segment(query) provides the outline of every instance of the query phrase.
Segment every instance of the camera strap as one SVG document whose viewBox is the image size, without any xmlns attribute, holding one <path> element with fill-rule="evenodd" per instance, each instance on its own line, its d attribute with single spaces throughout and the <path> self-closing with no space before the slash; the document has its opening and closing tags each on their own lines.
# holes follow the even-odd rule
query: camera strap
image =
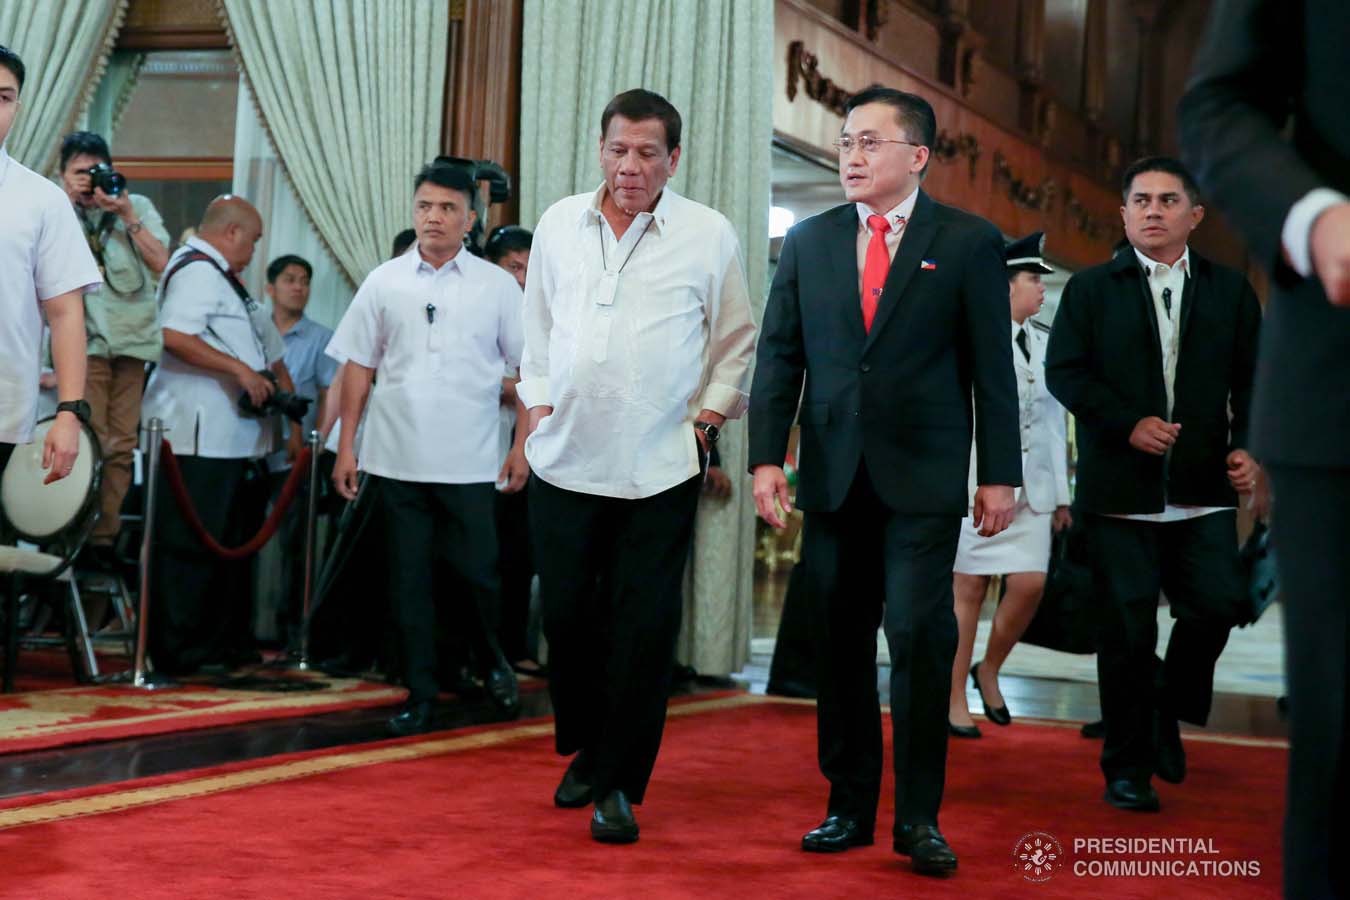
<svg viewBox="0 0 1350 900">
<path fill-rule="evenodd" d="M 202 251 L 194 249 L 179 258 L 177 262 L 166 270 L 161 279 L 160 286 L 161 298 L 166 296 L 171 277 L 189 264 L 201 261 L 209 263 L 229 284 L 242 303 L 261 358 L 266 362 L 267 358 L 265 344 L 254 323 L 253 314 L 258 305 L 250 296 L 242 282 L 230 272 L 222 268 L 213 257 Z M 238 354 L 231 352 L 238 359 Z"/>
</svg>

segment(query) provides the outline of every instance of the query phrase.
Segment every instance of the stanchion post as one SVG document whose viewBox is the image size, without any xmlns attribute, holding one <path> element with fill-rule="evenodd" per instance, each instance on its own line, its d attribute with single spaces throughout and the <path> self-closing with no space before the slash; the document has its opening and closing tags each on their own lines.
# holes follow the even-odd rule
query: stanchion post
<svg viewBox="0 0 1350 900">
<path fill-rule="evenodd" d="M 302 614 L 300 629 L 300 651 L 299 668 L 304 671 L 310 668 L 309 650 L 310 636 L 310 625 L 316 569 L 316 539 L 320 468 L 321 436 L 317 430 L 311 430 L 307 438 L 310 453 L 308 479 L 308 493 L 306 509 L 305 560 Z"/>
<path fill-rule="evenodd" d="M 137 620 L 137 636 L 132 684 L 138 688 L 152 689 L 158 686 L 146 671 L 146 662 L 149 600 L 151 588 L 151 555 L 154 537 L 161 451 L 164 437 L 164 427 L 161 418 L 151 418 L 148 427 L 148 458 L 144 492 L 145 504 L 143 520 L 143 534 L 139 557 L 140 590 Z"/>
</svg>

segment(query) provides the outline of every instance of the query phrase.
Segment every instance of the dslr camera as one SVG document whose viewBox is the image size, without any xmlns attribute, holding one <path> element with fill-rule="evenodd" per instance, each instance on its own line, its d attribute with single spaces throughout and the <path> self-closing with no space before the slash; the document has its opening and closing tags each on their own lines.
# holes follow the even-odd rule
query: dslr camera
<svg viewBox="0 0 1350 900">
<path fill-rule="evenodd" d="M 451 166 L 464 170 L 476 184 L 488 182 L 488 204 L 507 203 L 512 197 L 511 177 L 501 165 L 493 161 L 447 156 L 439 156 L 433 161 L 437 164 Z M 475 256 L 482 256 L 485 243 L 486 204 L 482 200 L 481 189 L 474 198 L 473 206 L 477 215 L 477 220 L 466 238 L 466 243 Z"/>
<path fill-rule="evenodd" d="M 238 401 L 238 408 L 247 415 L 263 418 L 276 414 L 281 414 L 298 424 L 302 424 L 312 400 L 282 390 L 278 388 L 260 405 L 254 404 L 246 391 L 241 394 Z M 258 374 L 270 381 L 277 388 L 278 382 L 275 374 L 269 370 L 259 370 Z"/>
<path fill-rule="evenodd" d="M 126 179 L 124 175 L 118 172 L 109 163 L 101 162 L 85 170 L 91 179 L 91 189 L 102 189 L 104 193 L 111 197 L 120 195 L 124 191 L 126 184 Z"/>
</svg>

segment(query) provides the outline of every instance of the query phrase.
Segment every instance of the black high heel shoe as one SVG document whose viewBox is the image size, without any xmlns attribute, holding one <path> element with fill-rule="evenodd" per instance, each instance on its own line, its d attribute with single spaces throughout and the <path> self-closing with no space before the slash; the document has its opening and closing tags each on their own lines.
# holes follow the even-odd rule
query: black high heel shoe
<svg viewBox="0 0 1350 900">
<path fill-rule="evenodd" d="M 970 739 L 981 738 L 982 734 L 978 727 L 974 725 L 968 726 L 960 726 L 953 724 L 949 721 L 948 725 L 949 729 L 949 734 L 954 737 Z"/>
<path fill-rule="evenodd" d="M 1008 726 L 1012 720 L 1006 705 L 996 709 L 992 708 L 986 701 L 978 679 L 979 662 L 971 667 L 970 674 L 971 679 L 980 697 L 986 718 L 995 724 L 1001 726 Z"/>
</svg>

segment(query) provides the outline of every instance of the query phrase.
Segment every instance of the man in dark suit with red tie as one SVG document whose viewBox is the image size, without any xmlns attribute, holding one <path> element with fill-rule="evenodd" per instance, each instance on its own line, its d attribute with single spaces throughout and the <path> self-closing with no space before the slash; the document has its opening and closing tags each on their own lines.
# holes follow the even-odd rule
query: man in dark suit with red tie
<svg viewBox="0 0 1350 900">
<path fill-rule="evenodd" d="M 831 786 L 826 820 L 802 839 L 804 851 L 831 852 L 872 843 L 883 761 L 876 669 L 876 632 L 883 623 L 891 657 L 890 696 L 896 781 L 895 849 L 925 875 L 954 872 L 958 860 L 938 828 L 947 750 L 947 700 L 957 637 L 951 578 L 961 519 L 970 507 L 966 484 L 972 428 L 979 451 L 974 518 L 987 536 L 1007 528 L 1021 480 L 1017 393 L 1007 329 L 1007 290 L 1001 234 L 983 219 L 933 201 L 920 187 L 936 134 L 935 114 L 925 99 L 893 89 L 872 88 L 852 97 L 838 143 L 841 181 L 848 203 L 797 224 L 785 239 L 765 313 L 751 395 L 749 461 L 758 513 L 777 528 L 791 507 L 783 464 L 792 421 L 801 423 L 797 505 L 807 513 L 803 544 L 819 666 L 818 734 L 820 767 Z"/>
<path fill-rule="evenodd" d="M 1350 503 L 1350 170 L 1350 5 L 1326 0 L 1216 0 L 1179 113 L 1179 139 L 1198 180 L 1246 240 L 1255 258 L 1271 272 L 1271 294 L 1262 331 L 1252 415 L 1253 447 L 1275 488 L 1272 530 L 1280 572 L 1284 617 L 1291 742 L 1284 842 L 1284 896 L 1304 900 L 1350 896 L 1350 870 L 1340 857 L 1350 832 L 1350 686 L 1350 522 L 1344 511 Z"/>
</svg>

